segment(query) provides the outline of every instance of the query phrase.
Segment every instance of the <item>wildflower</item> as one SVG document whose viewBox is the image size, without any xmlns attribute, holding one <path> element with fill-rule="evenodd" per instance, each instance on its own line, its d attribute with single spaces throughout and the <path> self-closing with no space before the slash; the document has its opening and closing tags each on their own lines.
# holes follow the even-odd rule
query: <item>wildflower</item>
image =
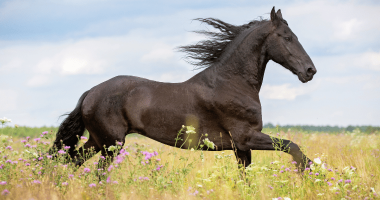
<svg viewBox="0 0 380 200">
<path fill-rule="evenodd" d="M 290 168 L 286 168 L 285 171 L 290 171 Z"/>
<path fill-rule="evenodd" d="M 87 137 L 83 136 L 81 136 L 80 139 L 83 140 L 87 140 Z"/>
<path fill-rule="evenodd" d="M 340 179 L 338 182 L 338 183 L 343 182 L 343 179 Z"/>
<path fill-rule="evenodd" d="M 284 200 L 290 200 L 292 199 L 288 197 L 284 197 Z"/>
<path fill-rule="evenodd" d="M 111 181 L 109 176 L 106 181 L 108 183 L 112 182 Z M 141 178 L 141 177 L 140 176 L 140 178 Z"/>
<path fill-rule="evenodd" d="M 92 163 L 95 165 L 96 165 L 99 163 L 97 162 Z"/>
<path fill-rule="evenodd" d="M 8 160 L 4 163 L 12 163 L 12 160 Z"/>
<path fill-rule="evenodd" d="M 27 135 L 26 140 L 29 141 L 30 137 L 28 136 Z"/>
<path fill-rule="evenodd" d="M 47 132 L 49 131 L 45 131 L 41 133 L 44 135 L 49 133 Z"/>
<path fill-rule="evenodd" d="M 213 149 L 215 148 L 215 144 L 207 138 L 203 140 L 203 142 L 208 148 Z"/>
<path fill-rule="evenodd" d="M 108 151 L 113 151 L 117 149 L 117 147 L 112 145 L 110 147 L 109 145 Z"/>
<path fill-rule="evenodd" d="M 39 142 L 41 139 L 42 138 L 35 138 L 34 141 Z"/>
<path fill-rule="evenodd" d="M 67 153 L 63 150 L 59 150 L 58 153 L 60 154 L 64 154 Z"/>
<path fill-rule="evenodd" d="M 5 149 L 13 150 L 11 146 L 7 146 Z"/>
<path fill-rule="evenodd" d="M 321 158 L 315 158 L 314 160 L 314 164 L 315 163 L 319 165 L 323 162 L 319 159 Z"/>
<path fill-rule="evenodd" d="M 310 172 L 309 175 L 313 175 L 313 172 Z"/>
<path fill-rule="evenodd" d="M 27 163 L 24 165 L 29 166 L 30 166 L 30 163 Z"/>
<path fill-rule="evenodd" d="M 142 163 L 140 164 L 145 165 L 145 162 L 143 161 L 140 162 Z"/>
<path fill-rule="evenodd" d="M 112 166 L 114 165 L 110 165 L 108 168 L 109 173 L 114 167 Z"/>
<path fill-rule="evenodd" d="M 344 183 L 351 183 L 351 180 L 349 179 L 344 181 L 346 182 Z"/>
<path fill-rule="evenodd" d="M 88 168 L 84 168 L 84 173 L 90 173 L 92 171 Z"/>
<path fill-rule="evenodd" d="M 118 182 L 117 181 L 113 181 L 113 184 L 118 184 Z"/>
<path fill-rule="evenodd" d="M 195 133 L 195 128 L 192 126 L 186 126 L 186 134 L 195 134 L 196 132 Z"/>
<path fill-rule="evenodd" d="M 331 177 L 331 180 L 335 180 L 335 178 L 333 177 Z"/>
<path fill-rule="evenodd" d="M 10 193 L 7 189 L 4 189 L 1 194 L 4 195 L 6 195 Z"/>
<path fill-rule="evenodd" d="M 296 169 L 292 171 L 297 172 L 298 172 L 298 169 Z"/>
<path fill-rule="evenodd" d="M 89 187 L 96 187 L 96 184 L 94 183 L 90 184 L 89 183 Z"/>
<path fill-rule="evenodd" d="M 44 157 L 39 157 L 38 160 L 42 160 L 43 158 Z"/>
<path fill-rule="evenodd" d="M 0 181 L 0 185 L 6 185 L 8 183 L 5 181 Z"/>
<path fill-rule="evenodd" d="M 31 147 L 31 145 L 29 144 L 25 144 L 24 147 L 32 148 Z"/>
<path fill-rule="evenodd" d="M 42 183 L 38 180 L 34 180 L 33 182 L 32 180 L 32 183 L 36 184 L 40 184 Z"/>
<path fill-rule="evenodd" d="M 297 162 L 295 161 L 290 162 L 293 164 L 297 164 Z"/>
<path fill-rule="evenodd" d="M 122 146 L 122 142 L 116 142 L 117 145 Z"/>
<path fill-rule="evenodd" d="M 280 169 L 280 173 L 283 173 L 285 171 L 281 170 Z"/>
<path fill-rule="evenodd" d="M 51 159 L 53 157 L 50 155 L 45 156 L 49 159 Z"/>
<path fill-rule="evenodd" d="M 63 186 L 67 186 L 68 184 L 68 182 L 63 182 L 62 184 Z"/>
<path fill-rule="evenodd" d="M 105 160 L 105 157 L 104 156 L 100 156 L 101 159 Z"/>
<path fill-rule="evenodd" d="M 273 174 L 274 177 L 277 177 L 277 174 Z"/>
<path fill-rule="evenodd" d="M 21 143 L 26 143 L 28 141 L 24 140 L 21 140 Z"/>
<path fill-rule="evenodd" d="M 65 150 L 72 148 L 69 146 L 65 146 L 64 149 L 67 149 Z"/>
<path fill-rule="evenodd" d="M 328 182 L 326 183 L 330 186 L 334 185 L 332 183 Z"/>
<path fill-rule="evenodd" d="M 318 176 L 319 174 L 320 173 L 315 173 L 315 176 Z"/>
</svg>

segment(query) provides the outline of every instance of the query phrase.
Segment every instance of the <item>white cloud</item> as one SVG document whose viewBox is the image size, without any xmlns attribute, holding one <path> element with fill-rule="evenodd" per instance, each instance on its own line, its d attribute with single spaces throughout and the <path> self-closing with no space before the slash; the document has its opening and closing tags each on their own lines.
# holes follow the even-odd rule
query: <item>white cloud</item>
<svg viewBox="0 0 380 200">
<path fill-rule="evenodd" d="M 306 91 L 304 87 L 291 87 L 290 84 L 275 85 L 271 85 L 267 84 L 269 85 L 263 85 L 260 91 L 260 97 L 263 98 L 269 99 L 286 100 L 294 100 L 297 96 L 302 95 L 307 93 L 309 91 Z"/>
<path fill-rule="evenodd" d="M 18 102 L 17 100 L 19 96 L 18 92 L 15 91 L 11 89 L 0 89 L 0 112 L 13 111 L 17 109 L 18 107 Z M 3 115 L 2 117 L 4 117 Z"/>
</svg>

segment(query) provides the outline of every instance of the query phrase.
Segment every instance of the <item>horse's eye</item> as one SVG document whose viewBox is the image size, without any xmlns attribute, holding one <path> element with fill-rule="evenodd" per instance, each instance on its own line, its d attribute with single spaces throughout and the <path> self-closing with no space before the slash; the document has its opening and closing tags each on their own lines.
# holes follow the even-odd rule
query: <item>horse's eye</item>
<svg viewBox="0 0 380 200">
<path fill-rule="evenodd" d="M 286 37 L 284 38 L 286 41 L 290 41 L 292 39 L 290 37 Z"/>
</svg>

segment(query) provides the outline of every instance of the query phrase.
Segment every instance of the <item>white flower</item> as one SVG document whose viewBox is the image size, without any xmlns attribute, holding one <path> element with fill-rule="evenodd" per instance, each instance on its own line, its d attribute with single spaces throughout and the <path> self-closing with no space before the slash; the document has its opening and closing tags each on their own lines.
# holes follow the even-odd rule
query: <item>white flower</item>
<svg viewBox="0 0 380 200">
<path fill-rule="evenodd" d="M 317 196 L 321 196 L 325 194 L 324 193 L 321 193 L 317 194 Z"/>
<path fill-rule="evenodd" d="M 0 119 L 0 123 L 4 124 L 12 121 L 10 120 L 12 119 L 8 119 L 5 117 L 1 118 Z"/>
<path fill-rule="evenodd" d="M 195 128 L 192 126 L 186 126 L 186 133 L 189 134 L 195 134 L 196 132 L 195 133 Z"/>
<path fill-rule="evenodd" d="M 321 158 L 315 158 L 314 160 L 314 164 L 315 163 L 319 165 L 323 162 L 319 159 Z"/>
<path fill-rule="evenodd" d="M 321 180 L 320 179 L 316 179 L 315 182 L 320 182 Z"/>
<path fill-rule="evenodd" d="M 215 144 L 212 142 L 207 138 L 203 140 L 203 142 L 208 148 L 213 149 L 215 148 Z"/>
<path fill-rule="evenodd" d="M 292 199 L 288 197 L 284 197 L 284 200 L 290 200 Z"/>
<path fill-rule="evenodd" d="M 111 145 L 110 147 L 109 145 L 108 151 L 113 151 L 117 149 L 116 146 Z"/>
</svg>

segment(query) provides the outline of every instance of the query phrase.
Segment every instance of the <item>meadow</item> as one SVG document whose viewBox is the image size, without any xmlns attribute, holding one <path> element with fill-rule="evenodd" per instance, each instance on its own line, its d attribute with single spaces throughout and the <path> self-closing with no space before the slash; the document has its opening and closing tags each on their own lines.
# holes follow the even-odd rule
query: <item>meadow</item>
<svg viewBox="0 0 380 200">
<path fill-rule="evenodd" d="M 364 134 L 358 129 L 351 132 L 331 133 L 294 131 L 290 129 L 286 131 L 278 131 L 274 128 L 270 129 L 264 129 L 263 132 L 277 137 L 289 139 L 300 145 L 303 150 L 314 162 L 313 166 L 302 173 L 296 169 L 290 155 L 279 151 L 252 151 L 252 163 L 246 170 L 239 169 L 233 151 L 199 151 L 190 149 L 186 150 L 170 147 L 136 134 L 127 135 L 124 147 L 116 145 L 109 148 L 119 154 L 105 170 L 98 169 L 99 159 L 108 160 L 96 155 L 79 168 L 70 163 L 63 162 L 67 154 L 65 149 L 61 150 L 57 159 L 52 159 L 51 155 L 40 155 L 51 146 L 57 129 L 53 127 L 30 128 L 26 127 L 6 127 L 0 131 L 0 199 L 293 199 L 380 199 L 380 133 Z M 86 142 L 88 134 L 80 139 L 80 145 Z M 100 182 L 97 173 L 103 174 L 103 178 Z"/>
</svg>

